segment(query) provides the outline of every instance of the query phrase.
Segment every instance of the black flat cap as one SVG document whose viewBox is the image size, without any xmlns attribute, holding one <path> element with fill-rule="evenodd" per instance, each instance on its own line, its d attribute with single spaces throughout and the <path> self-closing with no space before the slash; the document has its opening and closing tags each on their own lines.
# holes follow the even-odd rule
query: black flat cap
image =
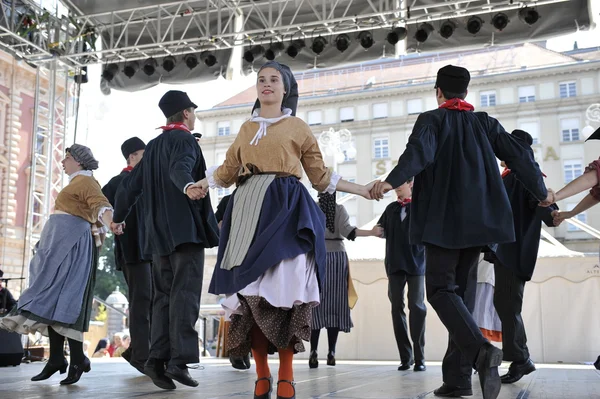
<svg viewBox="0 0 600 399">
<path fill-rule="evenodd" d="M 179 112 L 189 108 L 197 108 L 197 105 L 193 103 L 185 92 L 174 90 L 172 90 L 165 93 L 159 102 L 159 107 L 167 119 L 168 118 Z"/>
<path fill-rule="evenodd" d="M 124 142 L 121 147 L 121 150 L 124 157 L 127 160 L 130 154 L 131 154 L 142 149 L 145 149 L 146 145 L 145 144 L 142 140 L 137 137 L 132 137 Z"/>
<path fill-rule="evenodd" d="M 455 93 L 466 93 L 468 85 L 470 81 L 470 74 L 468 70 L 464 68 L 451 65 L 448 65 L 438 70 L 435 88 L 439 88 L 445 91 Z"/>
</svg>

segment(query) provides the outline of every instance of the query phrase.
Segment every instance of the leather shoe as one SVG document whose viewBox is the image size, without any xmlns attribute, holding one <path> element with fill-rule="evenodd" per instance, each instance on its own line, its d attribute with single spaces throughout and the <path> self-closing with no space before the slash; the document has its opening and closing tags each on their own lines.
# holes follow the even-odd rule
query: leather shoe
<svg viewBox="0 0 600 399">
<path fill-rule="evenodd" d="M 314 368 L 318 368 L 319 363 L 318 360 L 318 355 L 316 351 L 312 351 L 309 358 L 309 368 L 314 369 Z"/>
<path fill-rule="evenodd" d="M 502 383 L 508 383 L 506 384 L 514 383 L 520 380 L 524 376 L 529 374 L 536 370 L 535 365 L 529 357 L 525 362 L 512 362 L 507 373 L 500 377 Z"/>
<path fill-rule="evenodd" d="M 420 362 L 416 362 L 413 369 L 415 372 L 424 371 L 426 370 L 426 367 L 424 362 L 422 361 L 418 361 Z"/>
<path fill-rule="evenodd" d="M 230 355 L 230 362 L 233 368 L 240 370 L 245 370 L 249 368 L 250 367 L 247 367 L 243 357 Z"/>
<path fill-rule="evenodd" d="M 67 378 L 59 382 L 62 385 L 70 385 L 78 382 L 81 377 L 83 373 L 88 373 L 91 369 L 91 364 L 89 359 L 86 356 L 81 364 L 75 364 L 71 363 L 68 374 Z"/>
<path fill-rule="evenodd" d="M 279 380 L 277 384 L 279 387 L 279 384 L 283 382 L 291 385 L 293 389 L 293 396 L 289 397 L 290 398 L 281 396 L 278 393 L 277 398 L 278 399 L 296 399 L 296 397 L 295 392 L 296 394 L 295 386 L 295 382 L 287 380 Z"/>
<path fill-rule="evenodd" d="M 594 367 L 599 370 L 600 370 L 600 356 L 598 356 L 598 357 L 595 363 L 594 362 Z"/>
<path fill-rule="evenodd" d="M 327 357 L 327 365 L 330 366 L 336 366 L 336 362 L 335 355 L 333 352 L 330 352 Z"/>
<path fill-rule="evenodd" d="M 165 375 L 165 366 L 166 362 L 162 360 L 150 358 L 146 363 L 143 368 L 144 374 L 151 378 L 154 384 L 158 387 L 163 389 L 170 390 L 176 389 L 176 386 L 172 380 Z"/>
<path fill-rule="evenodd" d="M 192 379 L 189 373 L 186 365 L 172 365 L 167 367 L 165 371 L 165 376 L 174 380 L 186 386 L 195 387 L 199 385 L 199 381 Z"/>
<path fill-rule="evenodd" d="M 486 342 L 480 349 L 475 363 L 475 367 L 478 372 L 478 374 L 482 391 L 483 399 L 496 399 L 499 394 L 501 386 L 501 381 L 498 372 L 498 367 L 502 364 L 503 352 L 488 342 Z"/>
<path fill-rule="evenodd" d="M 433 391 L 435 396 L 446 397 L 453 397 L 472 396 L 473 394 L 472 388 L 468 387 L 461 387 L 451 386 L 443 383 L 441 387 Z"/>
<path fill-rule="evenodd" d="M 250 355 L 248 354 L 245 356 L 244 356 L 243 360 L 247 370 L 251 368 Z"/>
<path fill-rule="evenodd" d="M 272 376 L 268 376 L 270 377 L 265 377 L 257 379 L 255 382 L 255 391 L 256 393 L 256 387 L 260 381 L 264 380 L 268 381 L 269 385 L 269 389 L 266 393 L 259 395 L 254 394 L 254 399 L 271 399 L 272 387 Z"/>
<path fill-rule="evenodd" d="M 399 371 L 404 371 L 409 370 L 412 365 L 414 364 L 413 361 L 406 362 L 402 361 L 400 366 L 398 368 Z"/>
<path fill-rule="evenodd" d="M 68 365 L 67 359 L 63 358 L 63 361 L 59 364 L 53 364 L 48 362 L 40 373 L 31 378 L 31 381 L 38 381 L 45 380 L 49 378 L 58 371 L 62 374 L 66 373 Z"/>
</svg>

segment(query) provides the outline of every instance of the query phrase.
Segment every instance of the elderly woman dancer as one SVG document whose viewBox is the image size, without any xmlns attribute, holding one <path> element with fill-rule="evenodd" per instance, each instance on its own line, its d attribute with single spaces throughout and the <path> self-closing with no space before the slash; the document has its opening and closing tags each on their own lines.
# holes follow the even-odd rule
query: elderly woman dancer
<svg viewBox="0 0 600 399">
<path fill-rule="evenodd" d="M 99 166 L 90 149 L 82 145 L 75 144 L 66 150 L 66 156 L 62 162 L 65 173 L 69 175 L 69 183 L 58 195 L 55 202 L 55 212 L 49 218 L 44 227 L 30 266 L 30 286 L 20 297 L 18 304 L 8 316 L 2 319 L 0 326 L 5 329 L 24 334 L 39 332 L 50 339 L 50 357 L 42 372 L 30 380 L 37 381 L 48 379 L 58 371 L 65 373 L 69 364 L 63 354 L 64 341 L 66 337 L 70 345 L 71 361 L 67 378 L 61 381 L 61 385 L 75 384 L 84 372 L 90 372 L 90 362 L 83 352 L 83 333 L 88 331 L 92 305 L 98 255 L 99 237 L 94 240 L 91 227 L 111 226 L 117 234 L 121 232 L 112 222 L 112 208 L 102 192 L 99 184 L 91 173 Z"/>
<path fill-rule="evenodd" d="M 311 308 L 319 304 L 319 286 L 325 275 L 326 252 L 324 235 L 325 223 L 323 214 L 300 181 L 303 167 L 315 190 L 332 193 L 336 190 L 354 193 L 369 198 L 368 188 L 345 181 L 325 167 L 316 139 L 307 124 L 294 116 L 297 100 L 297 85 L 288 67 L 272 61 L 262 66 L 258 73 L 257 88 L 259 108 L 254 112 L 251 119 L 243 124 L 222 165 L 207 170 L 207 178 L 195 183 L 204 189 L 208 187 L 228 187 L 237 182 L 238 186 L 228 205 L 224 216 L 217 262 L 209 290 L 213 294 L 229 294 L 223 304 L 231 320 L 229 335 L 230 354 L 244 356 L 251 348 L 255 360 L 258 378 L 255 385 L 254 399 L 267 399 L 271 397 L 272 379 L 267 360 L 268 354 L 278 350 L 280 363 L 278 379 L 277 399 L 295 398 L 292 363 L 294 353 L 304 351 L 302 340 L 309 341 L 311 329 Z"/>
</svg>

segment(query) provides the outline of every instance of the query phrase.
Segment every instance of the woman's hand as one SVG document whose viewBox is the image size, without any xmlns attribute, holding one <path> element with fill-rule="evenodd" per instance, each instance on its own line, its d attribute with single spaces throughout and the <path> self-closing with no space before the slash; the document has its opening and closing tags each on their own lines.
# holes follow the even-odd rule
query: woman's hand
<svg viewBox="0 0 600 399">
<path fill-rule="evenodd" d="M 573 217 L 573 216 L 572 212 L 568 211 L 553 211 L 552 213 L 554 224 L 554 226 L 558 226 L 566 219 Z"/>
</svg>

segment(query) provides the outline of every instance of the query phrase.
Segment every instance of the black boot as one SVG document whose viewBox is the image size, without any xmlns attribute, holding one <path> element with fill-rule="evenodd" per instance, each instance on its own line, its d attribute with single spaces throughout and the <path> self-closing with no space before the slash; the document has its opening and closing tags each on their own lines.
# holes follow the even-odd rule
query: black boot
<svg viewBox="0 0 600 399">
<path fill-rule="evenodd" d="M 78 382 L 81 377 L 83 373 L 88 373 L 91 369 L 91 363 L 87 357 L 85 357 L 83 362 L 79 364 L 75 364 L 71 363 L 69 370 L 68 377 L 60 382 L 61 385 L 69 385 Z"/>
<path fill-rule="evenodd" d="M 316 351 L 312 351 L 309 358 L 309 368 L 314 369 L 314 368 L 318 368 L 319 363 L 318 360 L 318 356 Z"/>
<path fill-rule="evenodd" d="M 188 368 L 185 364 L 183 365 L 169 365 L 165 371 L 165 376 L 182 384 L 187 386 L 196 387 L 200 384 L 198 381 L 193 379 L 189 373 Z"/>
<path fill-rule="evenodd" d="M 165 375 L 165 368 L 166 362 L 163 360 L 149 358 L 144 367 L 144 374 L 151 378 L 153 383 L 157 386 L 163 389 L 170 390 L 176 389 L 176 385 L 174 384 L 173 380 Z"/>
<path fill-rule="evenodd" d="M 68 365 L 66 358 L 63 358 L 63 362 L 60 364 L 54 364 L 50 362 L 47 363 L 41 373 L 31 378 L 31 381 L 38 381 L 45 380 L 49 378 L 58 371 L 62 374 L 66 373 Z"/>
<path fill-rule="evenodd" d="M 336 362 L 335 355 L 333 352 L 329 352 L 327 358 L 327 365 L 332 366 L 336 366 Z"/>
</svg>

